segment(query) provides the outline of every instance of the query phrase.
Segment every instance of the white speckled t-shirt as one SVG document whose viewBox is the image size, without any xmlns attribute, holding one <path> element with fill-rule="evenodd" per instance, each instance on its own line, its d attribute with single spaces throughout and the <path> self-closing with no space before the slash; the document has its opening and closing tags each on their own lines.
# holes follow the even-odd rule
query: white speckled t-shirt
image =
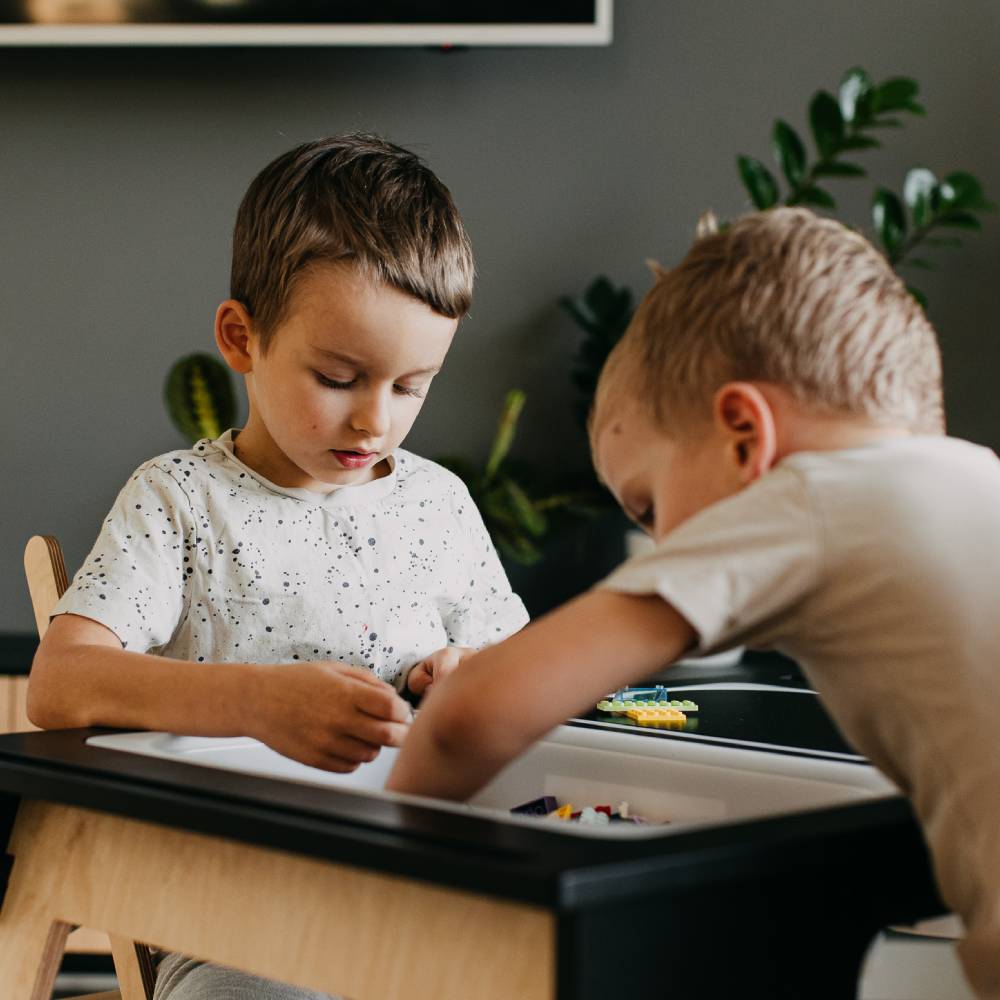
<svg viewBox="0 0 1000 1000">
<path fill-rule="evenodd" d="M 521 600 L 512 592 L 479 513 L 462 481 L 435 463 L 397 448 L 391 474 L 361 485 L 341 487 L 328 494 L 277 486 L 251 470 L 233 455 L 231 430 L 216 441 L 200 440 L 192 449 L 164 454 L 141 465 L 121 491 L 94 546 L 53 614 L 72 613 L 98 621 L 115 633 L 127 649 L 180 659 L 209 662 L 280 662 L 327 659 L 368 666 L 382 679 L 398 684 L 410 667 L 446 644 L 479 647 L 497 642 L 523 627 L 529 619 Z"/>
</svg>

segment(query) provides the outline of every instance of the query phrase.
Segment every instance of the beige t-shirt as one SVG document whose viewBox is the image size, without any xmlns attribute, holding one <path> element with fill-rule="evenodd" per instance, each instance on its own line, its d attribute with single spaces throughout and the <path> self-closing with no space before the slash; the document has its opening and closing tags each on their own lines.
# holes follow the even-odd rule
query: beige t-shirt
<svg viewBox="0 0 1000 1000">
<path fill-rule="evenodd" d="M 989 450 L 952 437 L 891 439 L 850 450 L 791 455 L 748 488 L 694 515 L 665 537 L 653 551 L 628 561 L 600 585 L 620 592 L 661 595 L 685 617 L 698 634 L 701 653 L 739 644 L 777 649 L 797 660 L 850 742 L 912 798 L 930 843 L 944 899 L 964 918 L 969 935 L 962 949 L 968 972 L 983 996 L 1000 996 L 1000 504 L 1000 460 Z"/>
</svg>

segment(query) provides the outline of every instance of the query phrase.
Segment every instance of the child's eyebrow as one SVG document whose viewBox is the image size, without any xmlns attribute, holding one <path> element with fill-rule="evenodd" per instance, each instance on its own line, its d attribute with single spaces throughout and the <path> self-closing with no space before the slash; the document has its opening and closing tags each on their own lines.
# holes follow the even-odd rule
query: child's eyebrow
<svg viewBox="0 0 1000 1000">
<path fill-rule="evenodd" d="M 312 350 L 316 353 L 330 359 L 340 361 L 361 369 L 365 367 L 361 360 L 348 354 L 323 348 L 313 345 Z M 422 375 L 432 375 L 440 372 L 440 366 L 432 366 L 426 368 L 418 369 L 407 373 L 400 377 L 408 377 Z"/>
</svg>

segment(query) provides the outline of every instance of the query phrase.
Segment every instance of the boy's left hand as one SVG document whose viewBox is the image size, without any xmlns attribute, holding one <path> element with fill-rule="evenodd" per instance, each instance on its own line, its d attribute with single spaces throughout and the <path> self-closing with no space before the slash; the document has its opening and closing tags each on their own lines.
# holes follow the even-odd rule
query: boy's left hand
<svg viewBox="0 0 1000 1000">
<path fill-rule="evenodd" d="M 463 660 L 478 651 L 469 647 L 449 646 L 435 652 L 415 665 L 410 671 L 407 678 L 407 689 L 415 695 L 424 695 L 432 685 L 439 681 L 455 670 Z"/>
</svg>

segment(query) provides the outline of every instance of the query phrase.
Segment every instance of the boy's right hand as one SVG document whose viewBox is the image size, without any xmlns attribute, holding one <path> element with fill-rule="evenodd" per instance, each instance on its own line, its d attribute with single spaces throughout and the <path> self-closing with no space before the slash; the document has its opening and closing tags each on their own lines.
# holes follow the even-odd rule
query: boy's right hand
<svg viewBox="0 0 1000 1000">
<path fill-rule="evenodd" d="M 244 707 L 247 733 L 284 755 L 308 765 L 342 773 L 354 771 L 360 764 L 374 760 L 382 746 L 400 746 L 407 732 L 411 715 L 410 707 L 389 684 L 377 678 L 367 669 L 340 662 L 314 662 L 259 665 L 247 687 Z"/>
</svg>

